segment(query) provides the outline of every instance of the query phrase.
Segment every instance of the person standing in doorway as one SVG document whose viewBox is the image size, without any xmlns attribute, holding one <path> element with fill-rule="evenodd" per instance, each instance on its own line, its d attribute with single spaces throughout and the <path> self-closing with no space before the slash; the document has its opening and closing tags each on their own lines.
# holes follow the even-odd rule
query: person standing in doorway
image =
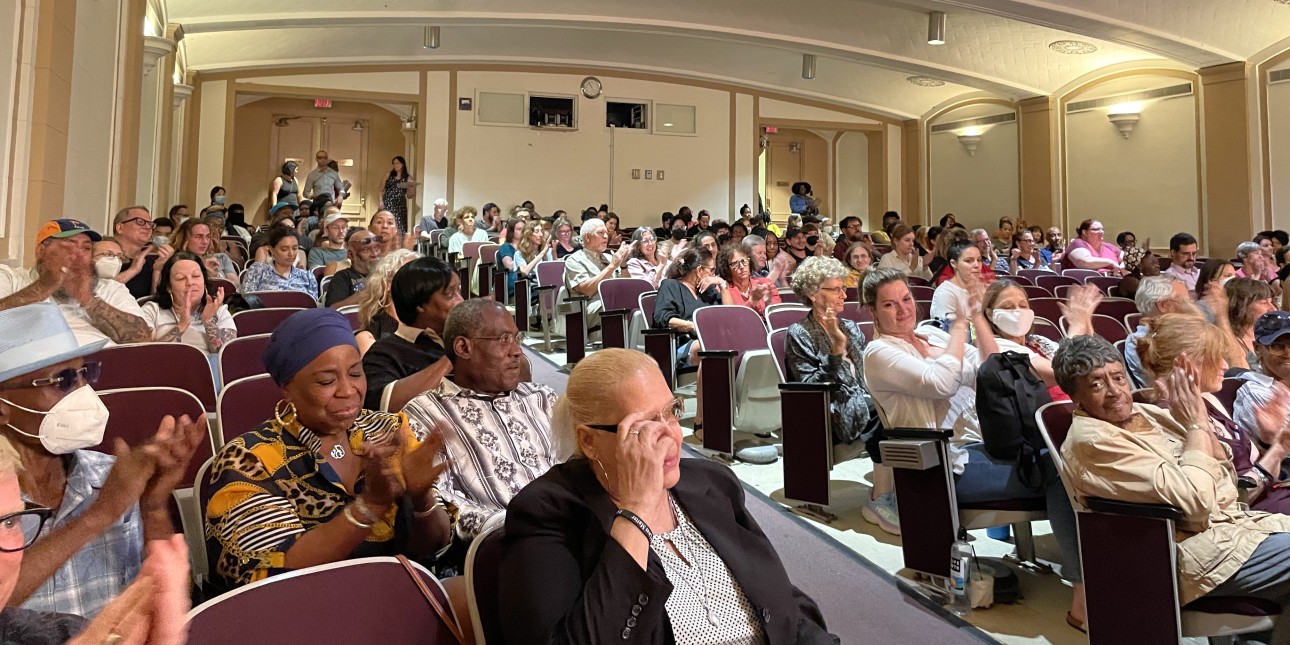
<svg viewBox="0 0 1290 645">
<path fill-rule="evenodd" d="M 393 215 L 400 234 L 405 234 L 408 230 L 408 200 L 415 197 L 415 184 L 408 171 L 404 157 L 396 155 L 392 160 L 392 169 L 386 178 L 378 210 L 387 210 Z"/>
</svg>

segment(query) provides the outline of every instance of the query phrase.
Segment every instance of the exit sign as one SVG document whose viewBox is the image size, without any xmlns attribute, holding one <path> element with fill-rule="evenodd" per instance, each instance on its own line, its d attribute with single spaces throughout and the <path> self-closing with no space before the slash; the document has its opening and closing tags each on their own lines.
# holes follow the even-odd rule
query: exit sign
<svg viewBox="0 0 1290 645">
<path fill-rule="evenodd" d="M 314 99 L 314 108 L 332 108 L 332 103 L 330 99 Z"/>
<path fill-rule="evenodd" d="M 778 128 L 775 126 L 766 126 L 764 129 L 765 133 L 770 134 L 774 134 L 778 132 Z"/>
</svg>

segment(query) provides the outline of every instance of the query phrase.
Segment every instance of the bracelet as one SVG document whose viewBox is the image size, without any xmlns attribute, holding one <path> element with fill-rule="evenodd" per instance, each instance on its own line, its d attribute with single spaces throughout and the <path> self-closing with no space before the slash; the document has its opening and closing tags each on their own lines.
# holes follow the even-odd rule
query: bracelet
<svg viewBox="0 0 1290 645">
<path fill-rule="evenodd" d="M 636 526 L 644 535 L 648 540 L 652 539 L 653 533 L 649 526 L 641 518 L 631 511 L 624 509 L 620 509 L 615 513 L 615 517 L 621 517 L 627 520 Z"/>
<path fill-rule="evenodd" d="M 1252 467 L 1264 477 L 1266 481 L 1275 482 L 1279 481 L 1279 477 L 1274 476 L 1259 464 L 1255 463 Z"/>
<path fill-rule="evenodd" d="M 367 520 L 369 522 L 369 526 L 380 521 L 380 517 L 375 513 L 371 509 L 362 498 L 361 496 L 355 496 L 354 505 L 357 509 Z"/>
<path fill-rule="evenodd" d="M 426 500 L 433 500 L 429 507 L 423 510 L 414 510 L 414 517 L 419 518 L 424 518 L 434 513 L 436 509 L 444 507 L 437 490 L 432 486 L 427 493 Z"/>
<path fill-rule="evenodd" d="M 346 505 L 342 511 L 342 515 L 349 523 L 358 528 L 366 531 L 371 529 L 374 525 L 374 523 L 365 524 L 355 518 L 352 512 L 352 505 Z"/>
</svg>

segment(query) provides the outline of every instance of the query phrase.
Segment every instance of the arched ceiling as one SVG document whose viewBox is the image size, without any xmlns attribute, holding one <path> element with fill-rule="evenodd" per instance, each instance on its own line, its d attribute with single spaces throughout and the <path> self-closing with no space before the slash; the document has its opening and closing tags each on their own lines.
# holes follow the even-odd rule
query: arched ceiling
<svg viewBox="0 0 1290 645">
<path fill-rule="evenodd" d="M 857 107 L 899 118 L 917 117 L 953 98 L 970 94 L 1015 99 L 1048 94 L 1079 77 L 1106 66 L 1164 60 L 1194 68 L 1247 59 L 1290 35 L 1290 6 L 1271 0 L 894 0 L 654 0 L 549 0 L 543 3 L 506 0 L 312 0 L 287 6 L 256 0 L 165 0 L 168 21 L 184 26 L 187 68 L 201 72 L 267 70 L 283 67 L 381 65 L 408 63 L 557 65 L 655 73 L 762 88 Z M 947 44 L 934 47 L 926 43 L 928 11 L 947 12 Z M 1053 41 L 1074 39 L 1094 44 L 1098 51 L 1085 55 L 1061 54 L 1047 47 Z M 422 25 L 442 25 L 441 48 L 422 49 Z M 817 55 L 816 79 L 801 79 L 801 54 Z M 945 82 L 937 87 L 920 87 L 905 81 L 908 76 L 928 76 Z"/>
</svg>

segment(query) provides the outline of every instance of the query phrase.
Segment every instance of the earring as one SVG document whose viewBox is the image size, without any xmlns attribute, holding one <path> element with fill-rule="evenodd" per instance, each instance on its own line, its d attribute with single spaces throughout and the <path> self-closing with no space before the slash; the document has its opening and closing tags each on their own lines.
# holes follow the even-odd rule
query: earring
<svg viewBox="0 0 1290 645">
<path fill-rule="evenodd" d="M 288 421 L 282 417 L 285 415 L 290 419 L 295 417 L 295 412 L 293 404 L 285 400 L 281 400 L 274 405 L 274 419 L 281 425 L 287 425 Z M 280 406 L 283 409 L 280 411 Z"/>
<path fill-rule="evenodd" d="M 601 462 L 598 458 L 593 458 L 599 466 L 607 484 L 610 480 L 609 476 L 606 470 Z"/>
</svg>

